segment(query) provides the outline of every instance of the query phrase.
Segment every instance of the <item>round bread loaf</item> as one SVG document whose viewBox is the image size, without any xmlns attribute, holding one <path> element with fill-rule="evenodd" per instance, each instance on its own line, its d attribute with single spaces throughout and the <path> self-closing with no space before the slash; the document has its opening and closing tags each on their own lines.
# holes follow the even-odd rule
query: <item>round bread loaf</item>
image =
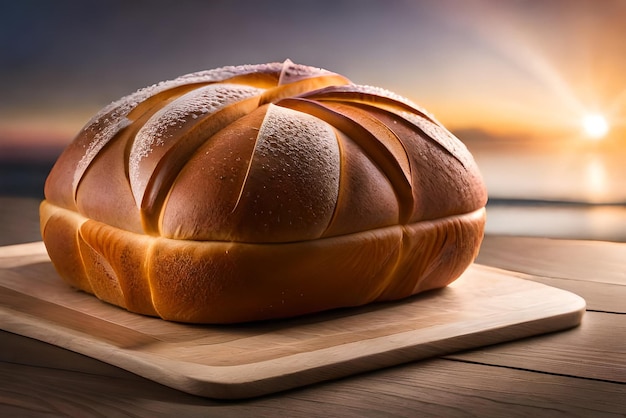
<svg viewBox="0 0 626 418">
<path fill-rule="evenodd" d="M 61 155 L 47 178 L 40 214 L 42 236 L 51 259 L 60 276 L 71 285 L 127 310 L 175 321 L 201 323 L 228 323 L 288 317 L 331 309 L 398 299 L 450 284 L 473 262 L 483 237 L 487 194 L 476 164 L 465 146 L 426 112 L 408 100 L 383 89 L 355 84 L 336 73 L 289 62 L 230 67 L 190 74 L 137 91 L 103 109 L 83 129 Z"/>
</svg>

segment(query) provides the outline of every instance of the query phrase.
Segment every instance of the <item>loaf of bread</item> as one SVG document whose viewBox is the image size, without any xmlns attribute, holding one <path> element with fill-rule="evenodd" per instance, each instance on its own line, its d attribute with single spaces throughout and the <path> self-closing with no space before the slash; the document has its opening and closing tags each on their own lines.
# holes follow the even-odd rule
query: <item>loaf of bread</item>
<svg viewBox="0 0 626 418">
<path fill-rule="evenodd" d="M 355 84 L 336 73 L 289 62 L 230 67 L 190 74 L 140 90 L 102 109 L 81 131 L 56 162 L 47 179 L 40 211 L 42 236 L 51 259 L 60 276 L 71 285 L 130 311 L 174 321 L 198 323 L 229 323 L 289 317 L 336 308 L 400 299 L 431 289 L 444 287 L 457 278 L 474 261 L 483 238 L 487 192 L 474 160 L 464 145 L 421 108 L 388 90 Z"/>
</svg>

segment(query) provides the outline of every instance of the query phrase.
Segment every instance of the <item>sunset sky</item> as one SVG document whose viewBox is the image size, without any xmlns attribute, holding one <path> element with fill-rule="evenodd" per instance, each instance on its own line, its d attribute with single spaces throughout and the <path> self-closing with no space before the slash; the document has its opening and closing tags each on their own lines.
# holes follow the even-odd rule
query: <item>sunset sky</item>
<svg viewBox="0 0 626 418">
<path fill-rule="evenodd" d="M 585 113 L 605 114 L 614 133 L 625 131 L 626 109 L 626 0 L 480 1 L 476 0 L 264 1 L 224 0 L 202 1 L 42 1 L 24 0 L 0 4 L 0 152 L 6 151 L 11 143 L 65 145 L 98 108 L 139 88 L 194 71 L 228 65 L 282 61 L 288 57 L 294 62 L 326 68 L 345 75 L 356 83 L 378 85 L 408 97 L 425 107 L 454 132 L 472 130 L 499 137 L 552 137 L 579 131 Z"/>
</svg>

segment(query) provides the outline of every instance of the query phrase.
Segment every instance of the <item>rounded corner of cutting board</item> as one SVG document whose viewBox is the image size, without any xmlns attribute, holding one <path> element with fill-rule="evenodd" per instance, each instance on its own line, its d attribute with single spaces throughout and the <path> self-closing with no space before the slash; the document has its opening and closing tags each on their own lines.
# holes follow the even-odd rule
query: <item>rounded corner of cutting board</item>
<svg viewBox="0 0 626 418">
<path fill-rule="evenodd" d="M 214 356 L 213 348 L 229 353 L 229 342 L 201 345 L 202 329 L 187 340 L 199 357 L 178 357 L 166 341 L 161 341 L 162 352 L 153 353 L 141 341 L 159 339 L 152 335 L 148 321 L 134 314 L 106 309 L 94 296 L 73 294 L 77 304 L 58 303 L 66 293 L 66 284 L 49 269 L 36 269 L 45 256 L 45 247 L 39 242 L 5 249 L 4 269 L 11 267 L 11 274 L 0 275 L 0 297 L 4 294 L 7 304 L 0 304 L 0 317 L 6 313 L 3 329 L 60 346 L 117 366 L 161 384 L 195 395 L 221 399 L 240 399 L 260 396 L 384 367 L 457 351 L 575 327 L 581 323 L 586 307 L 586 301 L 574 293 L 526 279 L 527 275 L 473 263 L 460 278 L 449 286 L 451 290 L 357 311 L 348 314 L 326 315 L 314 321 L 291 322 L 289 327 L 277 327 L 242 337 L 239 347 L 247 347 L 248 337 L 256 338 L 257 347 L 270 347 L 277 341 L 296 345 L 279 355 L 268 351 L 262 360 L 227 365 L 207 364 L 207 355 Z M 124 338 L 114 333 L 107 334 L 110 342 L 84 325 L 90 321 L 107 321 L 125 334 Z M 190 331 L 169 323 L 168 329 L 186 336 Z"/>
</svg>

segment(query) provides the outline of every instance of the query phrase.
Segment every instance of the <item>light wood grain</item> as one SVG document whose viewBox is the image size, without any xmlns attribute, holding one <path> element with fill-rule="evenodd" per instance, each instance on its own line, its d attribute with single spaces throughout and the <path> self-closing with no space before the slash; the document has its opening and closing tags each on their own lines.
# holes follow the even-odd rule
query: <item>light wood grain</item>
<svg viewBox="0 0 626 418">
<path fill-rule="evenodd" d="M 571 293 L 514 277 L 504 271 L 477 265 L 471 267 L 457 282 L 445 289 L 399 302 L 336 311 L 290 320 L 222 327 L 182 325 L 133 314 L 101 302 L 89 295 L 74 291 L 60 281 L 47 260 L 42 245 L 30 244 L 0 249 L 0 322 L 5 330 L 28 336 L 86 354 L 162 383 L 191 393 L 221 398 L 236 398 L 260 395 L 423 358 L 572 327 L 579 323 L 585 305 L 582 299 Z"/>
<path fill-rule="evenodd" d="M 587 303 L 587 310 L 591 311 L 626 314 L 626 243 L 613 243 L 593 241 L 578 241 L 542 238 L 498 236 L 488 236 L 483 243 L 477 261 L 489 265 L 520 273 L 520 277 L 570 291 L 583 297 Z"/>
<path fill-rule="evenodd" d="M 520 277 L 572 292 L 584 298 L 587 303 L 587 310 L 598 312 L 626 314 L 626 285 L 609 284 L 605 283 L 579 280 L 573 280 L 561 278 L 555 278 L 532 275 L 520 275 Z"/>
<path fill-rule="evenodd" d="M 624 385 L 545 374 L 438 359 L 408 364 L 281 393 L 238 402 L 225 402 L 197 397 L 169 389 L 149 380 L 88 374 L 64 370 L 0 363 L 0 402 L 3 411 L 12 411 L 14 416 L 41 416 L 45 414 L 83 417 L 96 416 L 134 416 L 235 417 L 244 416 L 267 417 L 285 416 L 292 417 L 330 416 L 353 417 L 459 417 L 478 416 L 501 417 L 621 417 L 625 408 Z"/>
<path fill-rule="evenodd" d="M 595 282 L 618 285 L 626 285 L 626 243 L 611 243 L 596 241 L 564 240 L 560 239 L 500 236 L 489 236 L 483 241 L 477 262 L 508 270 L 518 271 L 533 275 L 591 282 Z"/>
<path fill-rule="evenodd" d="M 536 337 L 529 340 L 517 341 L 446 356 L 447 358 L 508 367 L 593 379 L 604 380 L 619 383 L 626 383 L 626 315 L 587 312 L 580 326 L 557 334 L 549 334 Z"/>
<path fill-rule="evenodd" d="M 584 296 L 590 309 L 599 310 L 584 315 L 582 326 L 571 330 L 495 345 L 469 353 L 470 358 L 425 360 L 255 399 L 235 402 L 220 402 L 190 395 L 163 386 L 103 362 L 35 340 L 0 331 L 0 417 L 36 417 L 65 416 L 88 417 L 118 416 L 183 417 L 277 416 L 440 417 L 472 416 L 497 417 L 625 417 L 626 385 L 595 380 L 586 376 L 605 360 L 608 368 L 615 357 L 608 346 L 606 351 L 598 350 L 592 340 L 605 341 L 619 336 L 622 330 L 613 331 L 612 321 L 617 307 L 623 307 L 623 297 L 616 285 L 587 281 L 584 273 L 592 271 L 594 278 L 617 277 L 624 272 L 624 264 L 614 257 L 605 263 L 605 257 L 624 245 L 606 242 L 585 242 L 540 238 L 510 237 L 487 235 L 479 259 L 481 263 L 538 275 L 528 277 Z M 27 213 L 36 213 L 37 200 L 27 212 L 11 199 L 0 199 L 0 241 L 3 245 L 39 240 L 38 225 Z M 546 367 L 561 356 L 567 359 L 572 351 L 588 360 L 573 365 L 567 373 L 580 378 L 551 374 L 548 370 L 562 371 Z M 521 366 L 526 370 L 513 369 L 506 364 Z M 533 359 L 526 355 L 527 351 L 534 353 Z"/>
<path fill-rule="evenodd" d="M 0 330 L 0 362 L 3 362 L 45 368 L 60 369 L 93 375 L 101 375 L 113 377 L 122 377 L 126 379 L 141 379 L 141 377 L 127 371 L 92 358 L 39 340 Z"/>
</svg>

